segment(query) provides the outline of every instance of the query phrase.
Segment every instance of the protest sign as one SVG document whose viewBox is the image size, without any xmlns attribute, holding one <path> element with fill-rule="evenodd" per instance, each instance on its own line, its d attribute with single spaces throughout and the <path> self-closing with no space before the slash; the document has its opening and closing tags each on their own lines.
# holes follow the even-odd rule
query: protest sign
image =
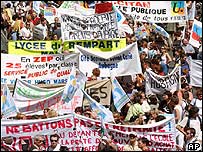
<svg viewBox="0 0 203 152">
<path fill-rule="evenodd" d="M 195 16 L 196 8 L 196 1 L 191 1 L 193 2 L 186 1 L 187 8 L 188 20 L 194 20 Z"/>
<path fill-rule="evenodd" d="M 92 69 L 96 68 L 96 67 L 100 69 L 100 76 L 103 77 L 110 77 L 110 72 L 116 76 L 122 76 L 135 74 L 140 73 L 142 73 L 140 59 L 137 47 L 137 43 L 133 43 L 122 49 L 118 51 L 104 52 L 96 52 L 89 49 L 84 48 L 80 46 L 76 46 L 76 51 L 80 52 L 79 63 L 79 68 L 83 73 L 87 73 L 88 78 L 92 75 Z"/>
<path fill-rule="evenodd" d="M 86 48 L 91 48 L 92 50 L 106 52 L 110 51 L 114 51 L 119 50 L 126 47 L 126 39 L 124 38 L 120 39 L 104 40 L 80 40 L 68 41 L 64 41 L 64 45 L 65 49 L 71 51 L 75 51 L 75 46 L 78 45 L 82 46 Z"/>
<path fill-rule="evenodd" d="M 76 4 L 79 2 L 77 1 L 63 1 L 63 2 L 59 8 L 60 9 L 68 9 L 73 7 L 75 3 Z"/>
<path fill-rule="evenodd" d="M 44 18 L 46 18 L 46 20 L 50 23 L 48 24 L 54 23 L 54 18 L 57 17 L 58 17 L 57 11 L 56 8 L 52 7 L 44 7 Z"/>
<path fill-rule="evenodd" d="M 15 138 L 14 142 L 15 141 L 19 141 L 14 144 L 18 149 L 22 149 L 21 140 L 26 139 L 33 140 L 32 138 L 36 135 L 44 135 L 45 139 L 46 147 L 50 144 L 49 136 L 55 133 L 59 134 L 60 138 L 59 143 L 68 147 L 70 151 L 98 151 L 98 145 L 101 139 L 101 133 L 97 130 L 101 128 L 101 121 L 92 119 L 82 116 L 75 114 L 71 114 L 69 115 L 61 116 L 47 119 L 25 120 L 19 120 L 13 121 L 3 120 L 1 122 L 1 137 L 11 136 Z M 119 151 L 123 151 L 123 147 L 130 142 L 129 137 L 130 133 L 136 132 L 138 138 L 143 137 L 147 138 L 150 142 L 148 147 L 150 151 L 176 151 L 175 142 L 175 128 L 174 117 L 171 116 L 159 122 L 153 124 L 143 125 L 121 125 L 108 123 L 104 123 L 105 126 L 108 132 L 112 132 L 114 136 L 115 141 L 118 145 Z"/>
<path fill-rule="evenodd" d="M 173 92 L 179 89 L 179 66 L 176 66 L 172 71 L 171 73 L 165 76 L 161 76 L 157 74 L 152 71 L 147 69 L 145 73 L 146 82 L 145 85 L 145 89 L 146 89 L 145 93 L 146 95 L 155 94 L 162 94 L 166 91 L 170 91 Z"/>
<path fill-rule="evenodd" d="M 73 112 L 76 107 L 78 107 L 82 106 L 83 97 L 83 93 L 80 89 L 84 89 L 85 83 L 86 80 L 84 74 L 83 76 L 81 72 L 77 76 L 77 85 L 79 85 L 79 87 L 72 98 L 70 102 L 68 103 L 61 101 L 61 97 L 65 87 L 58 88 L 52 89 L 46 89 L 37 87 L 26 82 L 21 80 L 17 79 L 14 90 L 13 97 L 15 101 L 16 105 L 19 109 L 20 112 L 36 114 L 42 114 L 44 108 L 48 107 L 55 110 L 60 114 L 70 113 Z"/>
<path fill-rule="evenodd" d="M 159 5 L 158 6 L 156 1 L 111 1 L 111 3 L 124 13 L 129 14 L 133 17 L 134 20 L 138 21 L 145 22 L 148 20 L 154 23 L 165 23 L 182 22 L 187 20 L 187 12 L 186 5 L 185 1 L 159 1 Z M 161 9 L 160 7 L 161 5 Z"/>
<path fill-rule="evenodd" d="M 135 32 L 136 39 L 139 40 L 149 35 L 146 30 L 145 26 L 143 24 L 142 26 L 138 28 Z"/>
<path fill-rule="evenodd" d="M 40 7 L 41 1 L 33 1 L 33 9 L 38 15 L 40 12 Z"/>
<path fill-rule="evenodd" d="M 202 36 L 202 22 L 195 20 L 194 21 L 192 27 L 192 28 L 190 36 L 189 43 L 195 47 L 199 48 L 200 47 L 200 43 Z"/>
<path fill-rule="evenodd" d="M 99 103 L 103 105 L 110 105 L 111 95 L 111 83 L 109 79 L 103 79 L 103 80 L 87 81 L 85 85 L 85 91 L 92 97 L 96 96 L 100 98 L 100 102 Z M 83 105 L 89 105 L 89 102 L 85 99 L 84 98 Z"/>
<path fill-rule="evenodd" d="M 107 3 L 99 3 L 95 4 L 95 13 L 98 14 L 102 13 L 111 12 L 112 10 L 112 3 L 111 3 L 105 2 Z"/>
<path fill-rule="evenodd" d="M 189 58 L 190 72 L 189 70 L 190 76 L 190 85 L 193 86 L 198 87 L 202 87 L 202 60 L 195 60 L 191 58 Z"/>
<path fill-rule="evenodd" d="M 111 12 L 110 12 L 99 14 L 89 15 L 85 16 L 83 15 L 79 16 L 75 16 L 67 14 L 60 14 L 61 25 L 62 35 L 62 39 L 63 41 L 68 40 L 86 40 L 101 39 L 105 40 L 110 39 L 119 38 L 118 33 L 117 21 L 116 17 L 116 13 L 113 11 Z"/>
<path fill-rule="evenodd" d="M 3 89 L 1 91 L 1 114 L 3 114 L 3 118 L 6 118 L 14 114 L 17 114 L 18 110 L 15 104 L 13 97 L 12 97 L 9 89 L 7 85 L 5 84 L 3 84 Z"/>
<path fill-rule="evenodd" d="M 42 81 L 43 81 L 47 84 L 53 84 L 66 83 L 67 81 L 67 77 L 70 73 L 71 68 L 74 66 L 78 67 L 78 56 L 80 56 L 76 53 L 72 53 L 71 54 L 67 54 L 45 55 L 40 55 L 42 56 L 37 55 L 33 56 L 2 54 L 1 57 L 1 83 L 14 84 L 16 78 L 24 80 L 31 84 L 37 84 Z"/>
<path fill-rule="evenodd" d="M 121 112 L 121 109 L 124 105 L 130 101 L 129 97 L 128 96 L 123 89 L 115 77 L 113 78 L 112 76 L 111 80 L 112 84 L 112 92 L 114 105 L 118 112 Z"/>
<path fill-rule="evenodd" d="M 8 54 L 26 55 L 34 55 L 53 54 L 57 54 L 58 52 L 58 50 L 61 46 L 61 41 L 8 41 Z"/>
<path fill-rule="evenodd" d="M 18 79 L 16 79 L 15 86 L 13 92 L 13 98 L 15 98 L 15 100 L 22 101 L 30 100 L 34 101 L 37 100 L 41 100 L 50 96 L 57 93 L 60 90 L 64 90 L 64 87 L 57 88 L 51 89 L 47 89 L 38 87 L 34 85 L 32 85 L 22 80 Z"/>
<path fill-rule="evenodd" d="M 33 29 L 33 40 L 44 40 L 46 36 L 45 33 L 46 33 L 46 29 L 44 27 L 40 26 L 35 26 Z"/>
</svg>

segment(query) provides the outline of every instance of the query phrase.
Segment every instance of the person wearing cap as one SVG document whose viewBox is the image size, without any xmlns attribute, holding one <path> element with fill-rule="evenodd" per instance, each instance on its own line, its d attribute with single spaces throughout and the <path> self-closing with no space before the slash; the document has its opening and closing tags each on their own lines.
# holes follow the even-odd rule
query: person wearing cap
<svg viewBox="0 0 203 152">
<path fill-rule="evenodd" d="M 127 151 L 143 151 L 138 147 L 137 136 L 135 133 L 131 133 L 129 136 L 130 139 L 128 144 L 124 146 L 124 149 L 122 150 Z"/>
</svg>

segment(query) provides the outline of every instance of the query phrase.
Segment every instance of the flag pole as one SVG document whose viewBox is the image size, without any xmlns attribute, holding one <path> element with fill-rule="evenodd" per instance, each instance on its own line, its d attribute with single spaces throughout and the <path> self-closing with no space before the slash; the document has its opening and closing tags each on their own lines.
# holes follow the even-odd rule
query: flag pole
<svg viewBox="0 0 203 152">
<path fill-rule="evenodd" d="M 181 58 L 179 56 L 179 64 L 178 62 L 179 70 L 179 90 L 181 90 Z"/>
</svg>

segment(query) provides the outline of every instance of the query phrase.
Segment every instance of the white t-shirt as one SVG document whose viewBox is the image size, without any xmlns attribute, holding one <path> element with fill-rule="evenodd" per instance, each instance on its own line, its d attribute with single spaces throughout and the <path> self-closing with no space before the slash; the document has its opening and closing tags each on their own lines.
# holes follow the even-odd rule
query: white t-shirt
<svg viewBox="0 0 203 152">
<path fill-rule="evenodd" d="M 181 105 L 177 104 L 179 105 L 177 105 L 173 108 L 179 111 L 179 115 L 180 115 L 179 119 L 177 123 L 180 123 L 181 119 L 182 121 L 183 116 L 184 112 L 183 114 L 183 109 Z"/>
<path fill-rule="evenodd" d="M 191 102 L 192 105 L 194 105 L 199 108 L 199 112 L 198 113 L 201 119 L 202 119 L 202 100 L 196 99 L 198 98 L 193 98 Z"/>
</svg>

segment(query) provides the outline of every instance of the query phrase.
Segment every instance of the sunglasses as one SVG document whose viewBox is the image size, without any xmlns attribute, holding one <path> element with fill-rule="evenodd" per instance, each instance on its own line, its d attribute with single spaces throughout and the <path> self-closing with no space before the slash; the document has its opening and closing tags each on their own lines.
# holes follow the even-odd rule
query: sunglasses
<svg viewBox="0 0 203 152">
<path fill-rule="evenodd" d="M 44 142 L 44 140 L 41 140 L 37 139 L 37 141 Z"/>
<path fill-rule="evenodd" d="M 51 140 L 51 142 L 57 142 L 57 140 Z"/>
</svg>

